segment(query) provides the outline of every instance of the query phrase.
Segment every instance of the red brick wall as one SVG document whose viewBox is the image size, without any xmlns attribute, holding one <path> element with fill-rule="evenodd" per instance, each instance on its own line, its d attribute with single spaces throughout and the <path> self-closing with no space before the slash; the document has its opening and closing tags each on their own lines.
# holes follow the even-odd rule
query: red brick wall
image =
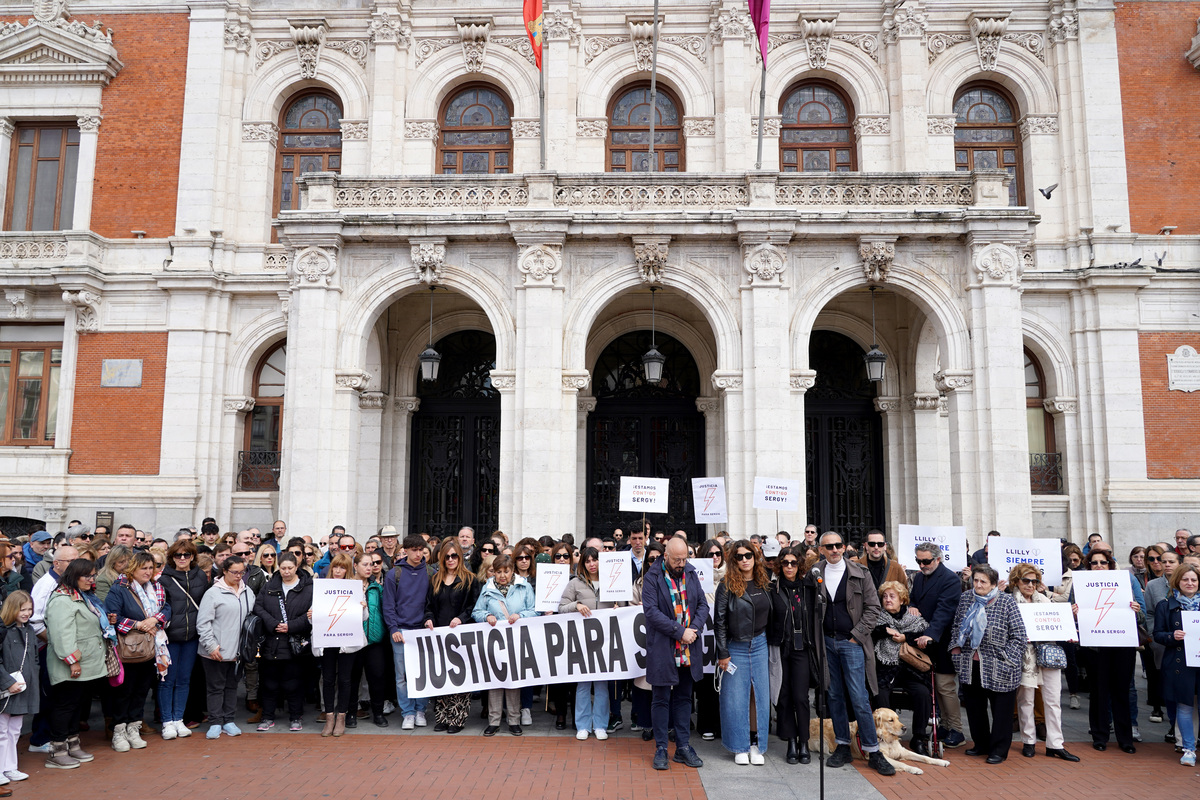
<svg viewBox="0 0 1200 800">
<path fill-rule="evenodd" d="M 94 333 L 80 334 L 71 437 L 72 453 L 69 471 L 74 474 L 159 474 L 167 342 L 167 332 L 155 333 Z M 138 388 L 100 388 L 102 361 L 107 358 L 143 359 L 142 385 Z"/>
<path fill-rule="evenodd" d="M 100 17 L 105 26 L 113 30 L 114 45 L 124 66 L 103 93 L 103 118 L 99 134 L 91 230 L 110 238 L 131 238 L 130 230 L 145 230 L 149 237 L 169 237 L 174 231 L 189 29 L 188 14 L 104 14 Z"/>
<path fill-rule="evenodd" d="M 1194 188 L 1200 180 L 1200 114 L 1200 73 L 1183 56 L 1196 32 L 1196 21 L 1200 14 L 1200 2 L 1132 2 L 1116 4 L 1116 25 L 1132 231 L 1155 234 L 1165 225 L 1178 225 L 1177 234 L 1200 234 L 1200 206 Z"/>
<path fill-rule="evenodd" d="M 1139 333 L 1139 344 L 1146 441 L 1147 477 L 1153 479 L 1186 478 L 1200 478 L 1200 444 L 1189 422 L 1200 410 L 1200 392 L 1168 391 L 1167 355 L 1186 343 L 1200 351 L 1200 332 Z"/>
</svg>

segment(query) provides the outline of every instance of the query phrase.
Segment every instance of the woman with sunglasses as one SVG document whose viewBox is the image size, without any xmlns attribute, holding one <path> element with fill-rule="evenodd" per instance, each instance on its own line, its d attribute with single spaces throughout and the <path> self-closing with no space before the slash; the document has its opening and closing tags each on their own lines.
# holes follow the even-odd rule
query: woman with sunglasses
<svg viewBox="0 0 1200 800">
<path fill-rule="evenodd" d="M 482 586 L 466 566 L 462 548 L 456 539 L 447 539 L 438 554 L 437 569 L 432 579 L 430 592 L 426 595 L 425 628 L 446 627 L 454 628 L 473 621 L 473 614 Z M 469 692 L 434 697 L 431 702 L 436 731 L 456 734 L 462 730 L 470 710 L 471 696 Z"/>
<path fill-rule="evenodd" d="M 700 681 L 695 682 L 696 704 L 696 728 L 704 741 L 713 741 L 721 732 L 719 697 L 716 688 L 715 673 L 706 672 Z M 714 591 L 704 593 L 709 609 L 714 608 L 715 596 L 715 588 L 724 580 L 726 568 L 724 549 L 720 541 L 715 538 L 704 542 L 700 549 L 701 557 L 711 559 Z"/>
<path fill-rule="evenodd" d="M 319 550 L 315 545 L 305 543 L 304 548 L 303 569 L 311 576 L 315 576 L 315 565 L 321 559 L 321 554 Z"/>
<path fill-rule="evenodd" d="M 363 621 L 365 645 L 356 651 L 352 667 L 348 706 L 345 721 L 345 728 L 356 728 L 358 716 L 354 707 L 359 696 L 362 676 L 366 672 L 372 720 L 377 727 L 388 727 L 388 722 L 384 714 L 384 705 L 388 696 L 389 687 L 395 687 L 394 681 L 388 682 L 387 663 L 393 659 L 382 609 L 383 585 L 373 579 L 375 568 L 372 553 L 364 552 L 356 555 L 354 561 L 354 577 L 363 583 Z M 373 557 L 378 558 L 377 550 Z"/>
<path fill-rule="evenodd" d="M 1079 652 L 1086 655 L 1087 677 L 1090 685 L 1089 724 L 1094 749 L 1100 751 L 1107 750 L 1110 718 L 1119 748 L 1129 754 L 1135 753 L 1132 717 L 1128 697 L 1134 669 L 1136 647 L 1080 647 Z M 1086 564 L 1089 571 L 1118 571 L 1116 561 L 1108 550 L 1093 550 L 1088 554 Z M 1145 614 L 1136 599 L 1130 605 L 1134 611 L 1139 628 L 1145 628 Z M 1072 600 L 1072 611 L 1078 617 L 1078 605 Z"/>
<path fill-rule="evenodd" d="M 254 592 L 242 581 L 247 567 L 245 559 L 230 555 L 219 564 L 221 574 L 202 598 L 197 619 L 200 658 L 204 670 L 209 728 L 206 739 L 217 739 L 223 731 L 228 735 L 239 735 L 240 731 L 234 721 L 237 705 L 239 646 L 242 623 L 253 611 L 255 600 Z"/>
<path fill-rule="evenodd" d="M 624 605 L 624 602 L 599 601 L 599 552 L 593 547 L 584 547 L 581 552 L 580 561 L 575 575 L 568 583 L 560 599 L 559 613 L 578 613 L 585 617 L 590 617 L 593 610 L 614 608 Z M 575 720 L 578 740 L 586 740 L 593 731 L 598 740 L 608 739 L 607 727 L 609 723 L 610 700 L 607 682 L 603 681 L 576 682 L 575 701 Z"/>
<path fill-rule="evenodd" d="M 492 561 L 498 553 L 498 547 L 494 541 L 487 539 L 477 546 L 469 557 L 470 569 L 480 583 L 485 584 L 488 579 Z"/>
<path fill-rule="evenodd" d="M 179 539 L 169 548 L 167 562 L 159 579 L 172 613 L 166 627 L 170 663 L 165 678 L 159 683 L 158 696 L 162 720 L 161 734 L 164 740 L 190 736 L 191 732 L 184 723 L 184 714 L 199 645 L 198 618 L 200 604 L 210 585 L 202 571 L 196 564 L 196 547 L 191 541 Z"/>
<path fill-rule="evenodd" d="M 815 646 L 810 616 L 815 592 L 806 582 L 800 568 L 803 557 L 799 548 L 790 546 L 782 549 L 776 561 L 777 579 L 770 587 L 769 596 L 772 606 L 771 620 L 768 629 L 768 643 L 778 655 L 769 666 L 772 679 L 772 696 L 776 697 L 777 734 L 787 743 L 787 764 L 809 764 L 811 759 L 808 746 L 809 719 L 810 654 Z"/>
<path fill-rule="evenodd" d="M 7 597 L 9 593 L 19 590 L 22 578 L 21 570 L 16 568 L 18 547 L 6 542 L 0 542 L 0 600 Z"/>
<path fill-rule="evenodd" d="M 512 556 L 515 567 L 515 574 L 523 578 L 536 590 L 536 577 L 535 558 L 537 551 L 535 539 L 519 541 L 513 548 Z M 532 708 L 534 687 L 530 686 L 520 688 L 521 702 L 521 725 L 532 725 Z"/>
<path fill-rule="evenodd" d="M 575 684 L 569 682 L 552 684 L 548 688 L 548 699 L 552 711 L 555 715 L 555 730 L 566 730 L 566 716 L 575 696 Z M 560 541 L 553 544 L 549 552 L 549 562 L 553 564 L 573 566 L 574 552 L 572 545 Z"/>
<path fill-rule="evenodd" d="M 278 558 L 278 554 L 271 543 L 267 543 L 259 546 L 253 563 L 263 571 L 268 579 L 275 573 Z"/>
<path fill-rule="evenodd" d="M 1037 736 L 1034 708 L 1036 690 L 1040 685 L 1046 728 L 1046 755 L 1077 763 L 1080 758 L 1068 752 L 1064 747 L 1061 715 L 1061 668 L 1039 665 L 1037 659 L 1037 645 L 1030 641 L 1026 646 L 1023 658 L 1021 682 L 1017 692 L 1017 708 L 1022 737 L 1022 756 L 1031 758 L 1035 755 Z M 1051 603 L 1046 593 L 1041 571 L 1033 564 L 1023 563 L 1015 566 L 1009 573 L 1007 590 L 1018 603 Z"/>
<path fill-rule="evenodd" d="M 734 754 L 734 763 L 740 765 L 764 765 L 768 739 L 770 689 L 766 630 L 771 620 L 772 603 L 768 593 L 770 578 L 760 549 L 747 539 L 731 542 L 727 550 L 730 566 L 715 593 L 714 630 L 719 669 L 723 673 L 721 678 L 720 707 L 723 746 Z M 755 698 L 757 742 L 751 742 L 751 691 Z"/>
<path fill-rule="evenodd" d="M 1193 726 L 1193 718 L 1200 681 L 1200 668 L 1187 665 L 1184 650 L 1183 612 L 1200 612 L 1200 569 L 1193 564 L 1185 564 L 1176 568 L 1169 579 L 1173 594 L 1158 604 L 1155 611 L 1154 640 L 1165 648 L 1163 660 L 1163 696 L 1167 704 L 1175 706 L 1175 714 L 1183 751 L 1180 764 L 1193 768 L 1196 764 L 1196 744 Z"/>
<path fill-rule="evenodd" d="M 631 730 L 635 732 L 640 730 L 643 741 L 653 741 L 653 730 L 651 710 L 652 688 L 644 676 L 633 680 L 632 694 Z M 648 572 L 664 555 L 664 546 L 655 542 L 651 542 L 646 545 L 638 577 L 634 580 L 632 605 L 641 605 L 644 579 Z"/>
</svg>

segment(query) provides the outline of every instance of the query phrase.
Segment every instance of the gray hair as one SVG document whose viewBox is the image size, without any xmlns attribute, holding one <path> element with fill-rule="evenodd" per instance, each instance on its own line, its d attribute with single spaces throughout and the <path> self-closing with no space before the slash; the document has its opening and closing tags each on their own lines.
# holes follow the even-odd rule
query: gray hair
<svg viewBox="0 0 1200 800">
<path fill-rule="evenodd" d="M 939 546 L 931 542 L 921 542 L 916 545 L 914 549 L 915 552 L 925 552 L 932 556 L 935 560 L 940 561 L 943 559 L 943 551 Z"/>
<path fill-rule="evenodd" d="M 83 524 L 69 526 L 66 532 L 68 542 L 76 539 L 91 532 L 91 528 Z"/>
<path fill-rule="evenodd" d="M 194 531 L 189 528 L 185 527 L 177 530 L 177 531 L 173 538 L 173 541 L 179 541 L 180 537 L 185 535 L 190 537 L 194 535 Z"/>
</svg>

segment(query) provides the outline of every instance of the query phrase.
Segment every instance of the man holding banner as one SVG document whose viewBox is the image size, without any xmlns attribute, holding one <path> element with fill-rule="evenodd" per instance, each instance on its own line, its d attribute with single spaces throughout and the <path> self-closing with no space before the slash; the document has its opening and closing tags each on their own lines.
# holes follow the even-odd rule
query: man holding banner
<svg viewBox="0 0 1200 800">
<path fill-rule="evenodd" d="M 668 770 L 668 727 L 673 726 L 676 736 L 675 762 L 698 768 L 703 763 L 689 743 L 692 691 L 694 683 L 703 677 L 703 649 L 700 636 L 709 615 L 709 608 L 695 568 L 688 563 L 686 541 L 673 537 L 666 545 L 665 557 L 644 576 L 642 598 L 646 630 L 646 677 L 652 688 L 652 716 L 656 751 L 652 767 L 657 770 Z"/>
</svg>

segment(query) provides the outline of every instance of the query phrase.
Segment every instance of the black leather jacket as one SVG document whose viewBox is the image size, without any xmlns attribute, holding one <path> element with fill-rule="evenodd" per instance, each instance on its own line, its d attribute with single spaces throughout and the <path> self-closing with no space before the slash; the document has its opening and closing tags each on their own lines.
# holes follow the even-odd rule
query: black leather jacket
<svg viewBox="0 0 1200 800">
<path fill-rule="evenodd" d="M 717 588 L 714 601 L 714 628 L 718 660 L 729 657 L 728 645 L 730 641 L 745 642 L 749 641 L 766 630 L 766 626 L 760 629 L 756 629 L 754 605 L 749 595 L 758 588 L 750 589 L 740 597 L 733 595 L 722 582 Z M 770 614 L 768 614 L 768 626 L 770 621 Z"/>
</svg>

